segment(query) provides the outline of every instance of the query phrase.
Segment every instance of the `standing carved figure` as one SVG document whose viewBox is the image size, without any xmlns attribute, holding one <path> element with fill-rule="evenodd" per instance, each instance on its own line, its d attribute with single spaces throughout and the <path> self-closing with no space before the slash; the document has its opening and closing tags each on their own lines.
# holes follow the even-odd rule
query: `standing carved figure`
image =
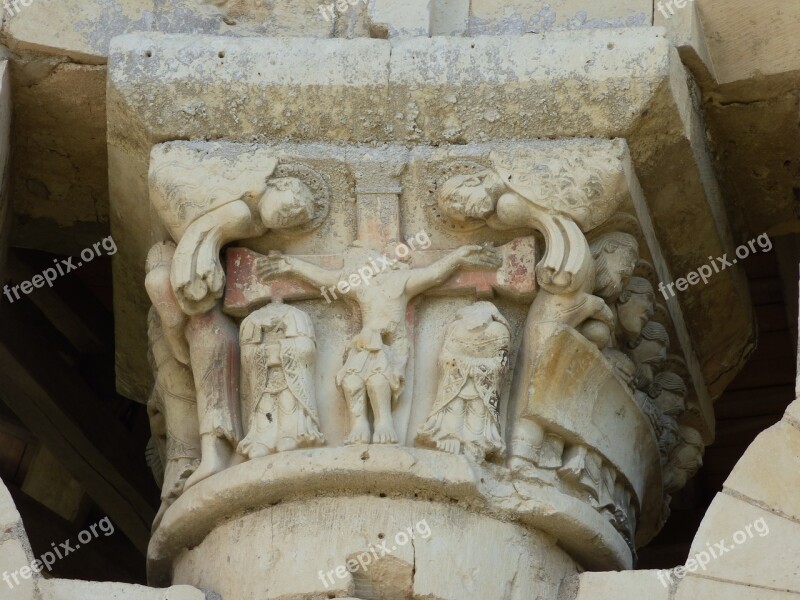
<svg viewBox="0 0 800 600">
<path fill-rule="evenodd" d="M 154 522 L 154 528 L 158 525 L 164 512 L 183 492 L 187 481 L 197 468 L 200 461 L 200 439 L 196 391 L 191 370 L 188 365 L 188 347 L 182 332 L 186 325 L 187 318 L 169 297 L 160 297 L 160 292 L 169 291 L 169 269 L 175 249 L 174 244 L 157 244 L 149 251 L 146 263 L 146 286 L 151 295 L 152 306 L 148 314 L 149 357 L 155 380 L 148 406 L 151 428 L 163 470 L 161 498 L 162 504 Z"/>
<path fill-rule="evenodd" d="M 240 370 L 238 332 L 235 322 L 223 313 L 219 300 L 224 291 L 225 277 L 220 255 L 223 246 L 233 241 L 256 237 L 275 229 L 290 230 L 316 225 L 321 215 L 320 202 L 305 183 L 294 177 L 274 177 L 278 160 L 261 150 L 247 156 L 247 160 L 232 161 L 208 156 L 200 161 L 193 152 L 167 147 L 156 150 L 151 157 L 150 198 L 163 224 L 177 245 L 168 263 L 169 277 L 148 277 L 147 290 L 165 326 L 165 333 L 176 350 L 177 359 L 191 367 L 195 385 L 201 438 L 201 462 L 185 484 L 186 488 L 228 467 L 234 458 L 236 448 L 242 437 L 239 388 Z"/>
<path fill-rule="evenodd" d="M 273 302 L 249 315 L 242 323 L 240 329 L 240 342 L 242 366 L 242 398 L 243 410 L 250 415 L 246 435 L 237 448 L 239 453 L 252 459 L 273 453 L 323 444 L 314 391 L 315 339 L 311 320 L 305 312 L 288 305 Z"/>
<path fill-rule="evenodd" d="M 453 322 L 448 326 L 439 360 L 440 376 L 437 397 L 427 421 L 420 427 L 416 440 L 418 444 L 434 446 L 438 449 L 456 454 L 464 452 L 479 461 L 491 455 L 501 456 L 506 452 L 499 421 L 499 404 L 503 377 L 507 371 L 510 335 L 507 321 L 491 302 L 477 302 L 458 311 Z"/>
<path fill-rule="evenodd" d="M 164 333 L 160 317 L 152 307 L 148 315 L 148 332 L 150 343 L 149 357 L 155 380 L 147 408 L 157 457 L 150 455 L 151 463 L 156 462 L 160 465 L 158 472 L 161 477 L 161 505 L 153 524 L 153 528 L 157 527 L 165 511 L 183 492 L 187 480 L 196 469 L 200 461 L 200 440 L 195 390 L 191 372 L 187 366 L 177 361 Z"/>
</svg>

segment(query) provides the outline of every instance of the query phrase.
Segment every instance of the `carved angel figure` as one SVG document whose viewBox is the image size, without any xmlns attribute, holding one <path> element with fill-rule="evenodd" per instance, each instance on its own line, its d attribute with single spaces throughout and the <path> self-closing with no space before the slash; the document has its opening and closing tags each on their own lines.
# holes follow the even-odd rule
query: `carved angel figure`
<svg viewBox="0 0 800 600">
<path fill-rule="evenodd" d="M 620 200 L 617 190 L 622 176 L 602 162 L 582 158 L 541 161 L 522 154 L 507 162 L 494 152 L 489 155 L 493 168 L 469 175 L 453 176 L 443 185 L 438 198 L 439 206 L 447 216 L 457 222 L 484 221 L 491 227 L 499 229 L 532 228 L 542 232 L 546 241 L 545 253 L 537 268 L 537 279 L 543 288 L 555 294 L 567 294 L 579 290 L 588 275 L 591 261 L 586 240 L 583 234 L 602 224 L 617 210 Z"/>
<path fill-rule="evenodd" d="M 222 159 L 207 159 L 200 168 L 196 162 L 177 150 L 161 151 L 164 155 L 150 171 L 150 199 L 177 245 L 170 278 L 178 302 L 186 314 L 193 315 L 208 312 L 223 294 L 225 274 L 220 261 L 220 250 L 224 245 L 233 241 L 261 236 L 271 229 L 292 229 L 313 222 L 317 208 L 313 193 L 305 183 L 294 177 L 274 177 L 278 160 L 264 151 L 256 151 L 249 161 L 228 162 Z"/>
<path fill-rule="evenodd" d="M 250 415 L 246 436 L 238 446 L 237 452 L 252 459 L 273 453 L 323 444 L 324 438 L 320 431 L 314 389 L 315 341 L 313 327 L 309 316 L 299 309 L 280 303 L 272 303 L 248 315 L 241 324 L 240 337 L 242 368 L 242 406 Z"/>
<path fill-rule="evenodd" d="M 477 302 L 458 311 L 453 322 L 448 326 L 439 360 L 440 376 L 437 398 L 426 422 L 420 427 L 416 440 L 418 444 L 434 446 L 438 449 L 456 454 L 464 452 L 480 461 L 487 456 L 505 454 L 505 443 L 501 434 L 499 420 L 499 405 L 502 382 L 508 367 L 510 335 L 507 321 L 491 302 Z"/>
<path fill-rule="evenodd" d="M 190 369 L 176 359 L 164 330 L 161 320 L 155 309 L 151 307 L 148 315 L 149 357 L 155 381 L 148 405 L 148 413 L 158 456 L 150 458 L 160 465 L 159 471 L 162 486 L 161 497 L 162 503 L 152 526 L 157 527 L 166 509 L 183 493 L 186 481 L 196 469 L 200 461 L 200 438 L 195 388 Z"/>
<path fill-rule="evenodd" d="M 184 485 L 188 488 L 230 466 L 242 434 L 239 390 L 240 364 L 237 324 L 222 312 L 219 300 L 224 291 L 225 277 L 220 255 L 221 248 L 229 243 L 262 235 L 273 230 L 305 232 L 317 226 L 328 212 L 322 183 L 312 177 L 281 176 L 277 158 L 270 151 L 260 150 L 233 159 L 165 143 L 152 151 L 149 178 L 151 202 L 167 231 L 177 245 L 157 244 L 151 252 L 164 254 L 158 268 L 148 273 L 146 287 L 177 360 L 191 368 L 195 386 L 201 441 L 201 463 Z"/>
</svg>

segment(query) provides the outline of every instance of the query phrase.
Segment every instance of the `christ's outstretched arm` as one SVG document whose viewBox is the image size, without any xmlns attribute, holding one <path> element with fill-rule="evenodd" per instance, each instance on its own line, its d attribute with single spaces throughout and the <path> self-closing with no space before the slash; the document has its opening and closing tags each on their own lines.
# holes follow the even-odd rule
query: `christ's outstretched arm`
<svg viewBox="0 0 800 600">
<path fill-rule="evenodd" d="M 458 268 L 466 266 L 482 269 L 496 269 L 502 266 L 502 260 L 495 248 L 476 245 L 466 245 L 459 248 L 445 257 L 424 268 L 414 269 L 409 276 L 405 290 L 408 297 L 413 297 L 431 288 L 444 283 Z"/>
<path fill-rule="evenodd" d="M 268 256 L 260 259 L 256 263 L 256 271 L 259 276 L 267 278 L 272 278 L 282 274 L 293 274 L 316 286 L 335 286 L 340 279 L 342 274 L 341 270 L 331 270 L 323 268 L 295 257 L 283 255 L 279 253 L 272 253 Z"/>
</svg>

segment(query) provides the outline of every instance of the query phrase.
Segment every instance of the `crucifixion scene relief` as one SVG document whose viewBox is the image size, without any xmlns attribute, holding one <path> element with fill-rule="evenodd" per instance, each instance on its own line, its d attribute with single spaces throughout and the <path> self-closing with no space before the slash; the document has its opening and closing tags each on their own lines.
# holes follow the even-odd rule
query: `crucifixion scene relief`
<svg viewBox="0 0 800 600">
<path fill-rule="evenodd" d="M 0 11 L 0 538 L 0 600 L 701 600 L 800 600 L 800 409 L 796 401 L 800 240 L 800 8 L 785 0 L 555 0 L 69 0 L 9 0 Z"/>
</svg>

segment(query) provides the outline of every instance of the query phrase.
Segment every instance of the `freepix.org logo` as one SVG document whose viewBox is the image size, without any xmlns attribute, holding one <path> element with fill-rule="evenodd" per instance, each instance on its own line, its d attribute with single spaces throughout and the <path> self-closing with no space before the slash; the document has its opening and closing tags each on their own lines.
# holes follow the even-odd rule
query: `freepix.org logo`
<svg viewBox="0 0 800 600">
<path fill-rule="evenodd" d="M 344 579 L 348 573 L 366 572 L 372 563 L 395 552 L 398 548 L 407 544 L 412 540 L 417 538 L 417 533 L 422 540 L 429 538 L 432 532 L 426 520 L 422 519 L 413 526 L 407 527 L 404 531 L 400 531 L 395 535 L 393 545 L 389 546 L 389 540 L 384 540 L 379 544 L 371 546 L 366 550 L 358 554 L 353 554 L 344 564 L 325 572 L 319 569 L 318 576 L 326 588 L 335 583 L 334 577 Z"/>
<path fill-rule="evenodd" d="M 52 289 L 55 280 L 77 269 L 101 255 L 101 248 L 106 251 L 106 256 L 111 256 L 117 253 L 117 247 L 113 237 L 109 236 L 81 251 L 80 256 L 82 260 L 75 263 L 76 258 L 71 256 L 65 259 L 54 259 L 54 266 L 44 269 L 41 273 L 34 276 L 28 281 L 24 281 L 19 284 L 11 286 L 7 285 L 3 286 L 3 293 L 10 303 L 20 299 L 20 291 L 27 296 L 35 289 L 43 288 L 45 284 Z"/>
<path fill-rule="evenodd" d="M 688 573 L 693 573 L 701 569 L 705 571 L 709 563 L 733 551 L 739 546 L 754 538 L 756 532 L 760 537 L 764 537 L 770 533 L 769 527 L 763 517 L 747 525 L 742 529 L 735 532 L 732 536 L 732 544 L 724 540 L 714 543 L 708 542 L 705 550 L 700 551 L 686 561 L 685 565 L 671 570 L 657 570 L 657 577 L 665 588 L 675 583 L 673 578 L 682 579 Z"/>
<path fill-rule="evenodd" d="M 427 232 L 421 231 L 413 237 L 409 237 L 405 242 L 397 244 L 394 250 L 395 258 L 391 258 L 385 255 L 373 259 L 343 277 L 335 286 L 325 287 L 320 287 L 321 294 L 329 304 L 334 300 L 338 299 L 337 292 L 344 294 L 362 285 L 370 285 L 371 279 L 397 264 L 399 260 L 408 257 L 412 251 L 419 249 L 426 250 L 431 246 L 431 240 Z"/>
<path fill-rule="evenodd" d="M 21 12 L 20 4 L 23 7 L 29 7 L 33 2 L 33 0 L 4 0 L 3 5 L 6 11 L 10 17 L 14 17 Z"/>
<path fill-rule="evenodd" d="M 41 573 L 45 568 L 49 573 L 56 561 L 66 557 L 99 537 L 102 532 L 106 538 L 115 532 L 115 528 L 109 517 L 105 517 L 97 523 L 90 525 L 87 530 L 83 530 L 77 535 L 78 542 L 73 543 L 70 539 L 57 544 L 51 543 L 52 550 L 43 553 L 39 558 L 11 573 L 4 571 L 2 577 L 3 581 L 13 590 L 15 586 L 20 585 L 21 581 L 29 579 L 35 574 Z M 0 597 L 6 597 L 1 593 Z"/>
<path fill-rule="evenodd" d="M 685 277 L 681 277 L 673 282 L 660 282 L 658 288 L 667 300 L 676 295 L 675 288 L 679 291 L 686 291 L 689 286 L 701 283 L 706 284 L 713 275 L 737 264 L 739 260 L 743 260 L 757 251 L 756 245 L 764 252 L 768 252 L 773 248 L 772 243 L 767 234 L 763 233 L 756 238 L 737 247 L 735 251 L 736 258 L 728 259 L 728 255 L 724 254 L 716 259 L 709 256 L 709 264 L 704 264 L 694 271 L 689 272 Z"/>
</svg>

